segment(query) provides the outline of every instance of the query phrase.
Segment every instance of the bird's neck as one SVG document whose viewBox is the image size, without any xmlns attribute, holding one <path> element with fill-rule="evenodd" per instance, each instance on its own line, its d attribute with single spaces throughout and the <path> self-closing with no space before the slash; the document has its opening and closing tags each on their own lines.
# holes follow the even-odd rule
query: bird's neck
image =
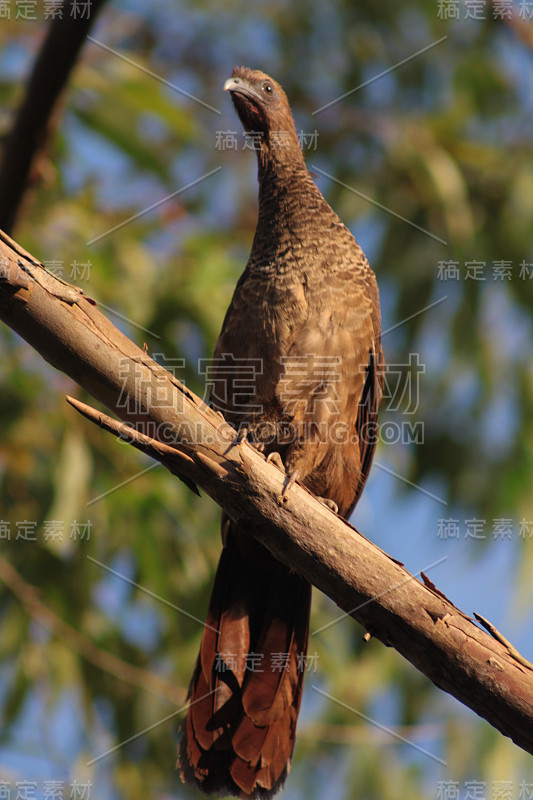
<svg viewBox="0 0 533 800">
<path fill-rule="evenodd" d="M 295 252 L 302 248 L 297 244 L 305 240 L 305 232 L 330 210 L 308 172 L 302 156 L 292 164 L 286 163 L 282 165 L 273 163 L 259 164 L 259 206 L 258 221 L 248 266 L 250 270 L 266 273 L 283 271 L 288 254 L 292 252 L 292 265 L 296 262 Z"/>
<path fill-rule="evenodd" d="M 260 138 L 256 151 L 258 164 L 258 176 L 260 184 L 265 181 L 282 182 L 292 175 L 307 174 L 303 155 L 296 131 L 293 124 L 291 129 L 275 131 L 270 131 Z"/>
</svg>

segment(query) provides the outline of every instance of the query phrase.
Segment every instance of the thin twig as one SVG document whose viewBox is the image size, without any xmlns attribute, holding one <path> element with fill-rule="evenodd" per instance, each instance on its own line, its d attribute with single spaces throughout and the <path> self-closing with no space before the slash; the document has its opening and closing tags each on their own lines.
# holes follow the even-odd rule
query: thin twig
<svg viewBox="0 0 533 800">
<path fill-rule="evenodd" d="M 44 626 L 55 636 L 65 642 L 67 646 L 98 668 L 129 684 L 154 693 L 176 705 L 181 705 L 184 701 L 186 694 L 184 689 L 176 686 L 166 679 L 148 671 L 130 664 L 97 646 L 94 642 L 67 623 L 39 599 L 38 592 L 34 586 L 26 582 L 9 561 L 0 555 L 0 577 L 5 584 L 20 601 L 29 616 Z"/>
</svg>

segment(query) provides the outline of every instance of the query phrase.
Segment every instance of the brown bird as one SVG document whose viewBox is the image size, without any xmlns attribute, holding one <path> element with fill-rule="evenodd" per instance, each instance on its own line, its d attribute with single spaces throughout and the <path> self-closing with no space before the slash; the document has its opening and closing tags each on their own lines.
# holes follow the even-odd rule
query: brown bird
<svg viewBox="0 0 533 800">
<path fill-rule="evenodd" d="M 215 349 L 211 379 L 211 403 L 258 448 L 284 466 L 288 475 L 328 502 L 346 519 L 351 514 L 367 479 L 375 447 L 383 361 L 378 291 L 375 277 L 359 245 L 322 196 L 306 168 L 287 98 L 278 82 L 259 71 L 238 66 L 224 86 L 257 150 L 260 210 L 251 255 L 236 288 Z M 183 779 L 208 793 L 232 794 L 242 798 L 269 798 L 282 787 L 290 767 L 306 663 L 311 587 L 225 515 L 222 520 L 223 548 L 211 597 L 199 655 L 189 691 L 190 702 L 180 744 L 178 762 Z"/>
</svg>

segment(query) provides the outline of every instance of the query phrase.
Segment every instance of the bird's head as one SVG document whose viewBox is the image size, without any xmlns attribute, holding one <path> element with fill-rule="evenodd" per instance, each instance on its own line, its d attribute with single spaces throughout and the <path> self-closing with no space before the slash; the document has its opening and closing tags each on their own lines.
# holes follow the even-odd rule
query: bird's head
<svg viewBox="0 0 533 800">
<path fill-rule="evenodd" d="M 281 86 L 266 73 L 241 66 L 234 68 L 232 75 L 224 84 L 224 91 L 230 92 L 233 103 L 246 132 L 253 135 L 254 146 L 258 153 L 260 161 L 271 160 L 282 162 L 290 160 L 303 160 L 293 119 L 287 97 Z"/>
</svg>

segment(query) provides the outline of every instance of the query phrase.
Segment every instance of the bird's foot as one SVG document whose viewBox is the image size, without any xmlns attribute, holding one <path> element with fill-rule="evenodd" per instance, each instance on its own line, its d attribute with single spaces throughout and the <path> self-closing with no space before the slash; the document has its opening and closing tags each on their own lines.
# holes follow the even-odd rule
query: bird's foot
<svg viewBox="0 0 533 800">
<path fill-rule="evenodd" d="M 232 443 L 233 446 L 239 445 L 248 440 L 249 429 L 244 426 L 239 429 L 235 438 Z"/>
<path fill-rule="evenodd" d="M 247 427 L 242 427 L 238 429 L 235 437 L 232 440 L 228 446 L 226 452 L 229 452 L 233 448 L 242 444 L 246 441 L 248 441 L 248 436 L 249 432 Z"/>
<path fill-rule="evenodd" d="M 299 477 L 299 473 L 297 469 L 294 469 L 287 477 L 281 494 L 278 499 L 279 505 L 285 504 L 288 500 L 287 494 L 289 490 L 296 482 Z"/>
<path fill-rule="evenodd" d="M 286 473 L 285 466 L 281 458 L 280 454 L 276 451 L 271 451 L 266 458 L 266 462 L 275 464 L 282 472 Z"/>
<path fill-rule="evenodd" d="M 317 498 L 320 502 L 326 506 L 336 514 L 340 513 L 339 512 L 338 506 L 335 501 L 331 500 L 330 498 L 318 497 Z"/>
</svg>

